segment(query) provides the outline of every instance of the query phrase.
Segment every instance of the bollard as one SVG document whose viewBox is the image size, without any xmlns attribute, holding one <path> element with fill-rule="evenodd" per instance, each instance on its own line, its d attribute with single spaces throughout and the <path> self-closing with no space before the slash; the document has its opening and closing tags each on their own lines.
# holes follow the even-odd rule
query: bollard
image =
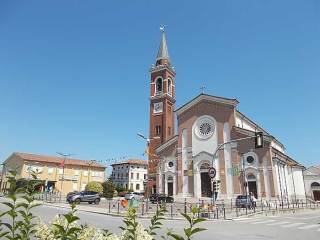
<svg viewBox="0 0 320 240">
<path fill-rule="evenodd" d="M 238 208 L 236 205 L 236 216 L 239 217 Z"/>
<path fill-rule="evenodd" d="M 219 210 L 217 206 L 216 209 L 216 218 L 219 219 Z"/>
<path fill-rule="evenodd" d="M 185 197 L 184 206 L 184 213 L 187 214 L 187 204 L 186 199 Z"/>
<path fill-rule="evenodd" d="M 233 206 L 233 202 L 231 197 L 231 204 L 230 205 L 231 211 L 232 213 Z"/>
<path fill-rule="evenodd" d="M 171 219 L 173 216 L 173 204 L 171 203 L 170 209 Z"/>
<path fill-rule="evenodd" d="M 147 197 L 146 208 L 146 214 L 148 211 L 149 206 L 148 203 L 148 199 Z"/>
<path fill-rule="evenodd" d="M 263 213 L 263 203 L 261 198 L 261 210 Z"/>
<path fill-rule="evenodd" d="M 111 204 L 109 200 L 109 213 L 111 213 Z"/>
<path fill-rule="evenodd" d="M 117 209 L 118 215 L 120 212 L 120 204 L 118 200 Z"/>
<path fill-rule="evenodd" d="M 142 217 L 144 214 L 144 200 L 142 203 Z"/>
<path fill-rule="evenodd" d="M 223 206 L 223 211 L 224 219 L 226 219 L 226 217 L 225 206 Z"/>
</svg>

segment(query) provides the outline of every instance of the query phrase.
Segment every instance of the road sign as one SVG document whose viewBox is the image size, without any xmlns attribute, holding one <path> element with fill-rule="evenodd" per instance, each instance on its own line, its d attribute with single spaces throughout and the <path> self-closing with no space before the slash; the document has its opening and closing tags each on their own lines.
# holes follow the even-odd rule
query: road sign
<svg viewBox="0 0 320 240">
<path fill-rule="evenodd" d="M 216 169 L 212 167 L 210 169 L 209 167 L 208 173 L 211 179 L 212 177 L 212 179 L 215 178 L 216 174 Z"/>
</svg>

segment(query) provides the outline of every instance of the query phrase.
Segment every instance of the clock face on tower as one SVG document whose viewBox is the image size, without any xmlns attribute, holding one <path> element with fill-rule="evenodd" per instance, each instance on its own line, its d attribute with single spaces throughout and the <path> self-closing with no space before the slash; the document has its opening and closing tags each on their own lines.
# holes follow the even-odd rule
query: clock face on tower
<svg viewBox="0 0 320 240">
<path fill-rule="evenodd" d="M 154 103 L 154 111 L 152 112 L 157 113 L 162 113 L 163 109 L 163 102 L 158 102 Z"/>
</svg>

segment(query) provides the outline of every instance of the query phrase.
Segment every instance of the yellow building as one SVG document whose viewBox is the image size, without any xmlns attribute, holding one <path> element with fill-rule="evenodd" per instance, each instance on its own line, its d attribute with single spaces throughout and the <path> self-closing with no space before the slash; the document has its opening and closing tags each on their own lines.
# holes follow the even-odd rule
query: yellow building
<svg viewBox="0 0 320 240">
<path fill-rule="evenodd" d="M 103 182 L 105 178 L 105 169 L 106 167 L 93 161 L 87 161 L 67 158 L 65 161 L 64 158 L 24 153 L 14 152 L 3 164 L 3 182 L 1 185 L 1 189 L 5 189 L 9 186 L 6 178 L 8 175 L 10 170 L 16 170 L 19 177 L 26 179 L 32 178 L 31 173 L 34 172 L 37 174 L 37 178 L 43 182 L 39 189 L 40 191 L 44 191 L 56 193 L 61 193 L 64 195 L 72 191 L 80 191 L 84 189 L 88 182 L 94 181 Z"/>
</svg>

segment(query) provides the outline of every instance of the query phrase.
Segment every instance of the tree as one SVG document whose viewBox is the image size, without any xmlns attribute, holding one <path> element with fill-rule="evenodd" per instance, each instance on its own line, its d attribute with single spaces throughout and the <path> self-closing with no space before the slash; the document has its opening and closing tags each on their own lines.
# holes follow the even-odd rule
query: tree
<svg viewBox="0 0 320 240">
<path fill-rule="evenodd" d="M 101 183 L 99 182 L 93 181 L 91 182 L 90 182 L 86 185 L 85 190 L 88 191 L 92 191 L 100 193 L 103 193 L 103 188 Z"/>
<path fill-rule="evenodd" d="M 108 199 L 114 198 L 113 197 L 114 194 L 115 188 L 111 179 L 110 178 L 102 184 L 103 188 L 103 195 Z"/>
</svg>

